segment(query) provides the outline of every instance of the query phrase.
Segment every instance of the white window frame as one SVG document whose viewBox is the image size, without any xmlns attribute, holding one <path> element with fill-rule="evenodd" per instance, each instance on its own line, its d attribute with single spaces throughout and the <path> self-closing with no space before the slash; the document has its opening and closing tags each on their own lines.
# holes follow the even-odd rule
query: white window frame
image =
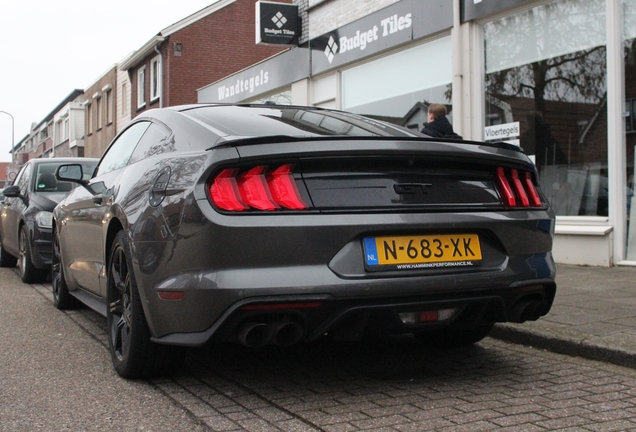
<svg viewBox="0 0 636 432">
<path fill-rule="evenodd" d="M 121 114 L 123 115 L 127 115 L 128 113 L 128 106 L 127 87 L 127 83 L 125 82 L 121 84 Z"/>
<path fill-rule="evenodd" d="M 86 109 L 87 129 L 87 135 L 91 135 L 93 132 L 93 112 L 92 101 L 91 103 L 90 101 L 86 103 Z"/>
<path fill-rule="evenodd" d="M 93 99 L 95 99 L 95 119 L 96 117 L 95 131 L 98 131 L 102 129 L 103 125 L 103 107 L 102 105 L 103 101 L 101 95 L 99 95 Z"/>
<path fill-rule="evenodd" d="M 106 126 L 112 124 L 113 120 L 113 111 L 112 113 L 113 102 L 112 89 L 107 89 L 104 93 L 104 125 Z"/>
<path fill-rule="evenodd" d="M 146 66 L 144 64 L 137 72 L 137 109 L 143 108 L 146 104 L 146 99 L 145 101 L 146 96 L 145 85 Z"/>
<path fill-rule="evenodd" d="M 151 60 L 150 67 L 150 101 L 151 103 L 159 99 L 160 99 L 162 91 L 162 67 L 161 56 L 159 55 Z"/>
</svg>

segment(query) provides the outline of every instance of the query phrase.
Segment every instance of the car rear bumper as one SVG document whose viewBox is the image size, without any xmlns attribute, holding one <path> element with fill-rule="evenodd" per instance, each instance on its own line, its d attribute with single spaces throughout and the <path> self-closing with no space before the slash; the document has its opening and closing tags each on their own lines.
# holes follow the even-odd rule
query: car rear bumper
<svg viewBox="0 0 636 432">
<path fill-rule="evenodd" d="M 418 305 L 417 311 L 427 310 L 434 304 L 457 304 L 450 309 L 470 310 L 469 306 L 488 300 L 486 310 L 497 309 L 491 315 L 493 322 L 520 321 L 527 315 L 534 319 L 548 312 L 554 296 L 555 266 L 551 252 L 554 221 L 549 212 L 538 211 L 499 213 L 368 214 L 346 215 L 342 214 L 228 217 L 212 213 L 205 215 L 188 215 L 193 221 L 202 220 L 201 224 L 183 223 L 177 234 L 179 242 L 133 240 L 135 273 L 151 333 L 156 342 L 184 345 L 202 345 L 210 341 L 232 340 L 238 328 L 252 316 L 254 311 L 244 310 L 245 305 L 283 301 L 306 302 L 321 301 L 320 307 L 290 313 L 303 324 L 302 340 L 311 340 L 341 324 L 346 317 L 370 312 L 373 316 L 405 306 Z M 377 236 L 438 234 L 478 234 L 483 258 L 473 265 L 446 268 L 372 269 L 365 263 L 364 239 Z M 264 315 L 274 315 L 284 321 L 287 315 L 279 310 Z M 174 291 L 181 300 L 169 300 Z M 410 330 L 393 326 L 397 332 Z"/>
<path fill-rule="evenodd" d="M 468 328 L 499 322 L 521 322 L 538 319 L 550 310 L 556 291 L 556 283 L 551 279 L 518 282 L 507 288 L 489 288 L 443 292 L 439 291 L 425 294 L 394 296 L 342 297 L 315 294 L 282 296 L 278 295 L 252 297 L 232 304 L 213 325 L 201 332 L 174 333 L 152 339 L 157 343 L 186 346 L 202 346 L 210 342 L 232 341 L 254 346 L 270 343 L 286 345 L 290 342 L 311 341 L 328 334 L 338 339 L 357 339 L 367 332 L 393 334 L 422 332 L 452 324 Z M 288 333 L 280 335 L 281 328 L 288 330 L 290 324 L 294 325 L 293 336 Z M 249 331 L 253 332 L 251 340 L 249 335 Z M 418 317 L 425 317 L 422 322 Z"/>
</svg>

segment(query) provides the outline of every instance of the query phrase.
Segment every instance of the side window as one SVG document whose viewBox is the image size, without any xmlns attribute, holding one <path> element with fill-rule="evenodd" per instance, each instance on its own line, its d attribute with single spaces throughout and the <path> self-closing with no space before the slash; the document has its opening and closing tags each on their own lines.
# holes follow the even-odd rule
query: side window
<svg viewBox="0 0 636 432">
<path fill-rule="evenodd" d="M 128 162 L 139 141 L 150 125 L 150 122 L 140 122 L 134 124 L 126 130 L 118 137 L 116 141 L 111 144 L 101 161 L 97 172 L 97 176 L 119 169 L 125 166 Z"/>
<path fill-rule="evenodd" d="M 27 163 L 23 169 L 20 174 L 18 179 L 16 179 L 16 183 L 20 188 L 20 193 L 23 195 L 27 195 L 28 190 L 28 186 L 30 182 L 32 169 L 32 165 Z"/>
<path fill-rule="evenodd" d="M 21 168 L 16 176 L 16 177 L 11 184 L 12 185 L 18 185 L 26 169 L 26 165 Z"/>
<path fill-rule="evenodd" d="M 148 129 L 141 139 L 134 151 L 130 159 L 131 164 L 143 159 L 162 153 L 175 151 L 175 144 L 171 133 L 165 128 L 159 125 L 153 123 Z"/>
</svg>

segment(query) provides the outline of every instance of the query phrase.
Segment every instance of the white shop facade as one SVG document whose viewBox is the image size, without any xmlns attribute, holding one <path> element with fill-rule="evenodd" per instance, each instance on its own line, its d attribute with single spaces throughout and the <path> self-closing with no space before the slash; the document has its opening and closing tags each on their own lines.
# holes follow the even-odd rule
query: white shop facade
<svg viewBox="0 0 636 432">
<path fill-rule="evenodd" d="M 198 102 L 250 102 L 270 100 L 280 103 L 341 109 L 381 119 L 415 129 L 421 129 L 430 103 L 446 104 L 454 130 L 465 138 L 475 140 L 503 139 L 521 146 L 537 165 L 542 188 L 557 214 L 554 254 L 558 263 L 603 266 L 636 264 L 636 220 L 634 200 L 634 166 L 636 135 L 636 0 L 400 0 L 301 0 L 297 2 L 304 25 L 300 44 L 278 55 L 198 90 Z"/>
</svg>

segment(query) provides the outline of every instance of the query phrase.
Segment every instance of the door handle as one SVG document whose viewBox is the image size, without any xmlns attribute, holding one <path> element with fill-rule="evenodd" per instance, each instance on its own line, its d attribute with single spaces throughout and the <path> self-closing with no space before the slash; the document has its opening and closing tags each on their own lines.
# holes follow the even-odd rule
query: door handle
<svg viewBox="0 0 636 432">
<path fill-rule="evenodd" d="M 103 204 L 104 196 L 102 195 L 97 195 L 92 198 L 93 203 L 97 205 L 101 205 Z"/>
</svg>

